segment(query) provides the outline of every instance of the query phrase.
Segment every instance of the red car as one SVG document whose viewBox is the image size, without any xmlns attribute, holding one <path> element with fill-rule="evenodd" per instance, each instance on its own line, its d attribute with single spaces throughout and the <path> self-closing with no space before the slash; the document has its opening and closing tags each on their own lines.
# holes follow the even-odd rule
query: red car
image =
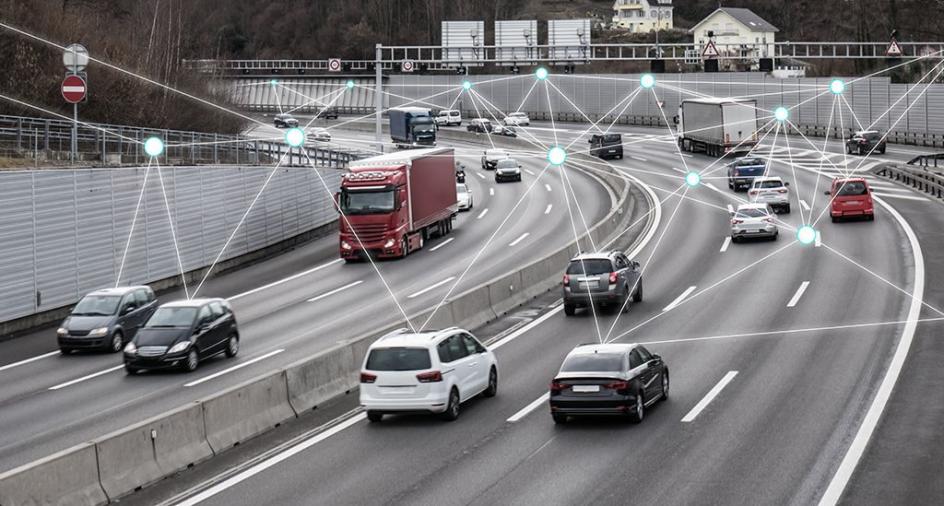
<svg viewBox="0 0 944 506">
<path fill-rule="evenodd" d="M 870 187 L 864 178 L 854 178 L 840 179 L 833 179 L 832 189 L 824 193 L 832 197 L 830 213 L 833 222 L 837 222 L 841 218 L 849 216 L 860 216 L 870 221 L 874 219 L 873 201 Z"/>
</svg>

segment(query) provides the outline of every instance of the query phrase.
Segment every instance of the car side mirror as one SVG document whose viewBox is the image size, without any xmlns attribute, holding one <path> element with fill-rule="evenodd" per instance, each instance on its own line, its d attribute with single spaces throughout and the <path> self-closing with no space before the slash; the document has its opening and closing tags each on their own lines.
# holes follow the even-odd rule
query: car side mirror
<svg viewBox="0 0 944 506">
<path fill-rule="evenodd" d="M 824 191 L 824 195 L 828 195 L 827 196 L 831 195 L 831 192 L 827 190 L 828 191 Z"/>
<path fill-rule="evenodd" d="M 789 182 L 785 182 L 784 185 L 784 186 L 789 187 L 790 185 L 790 183 Z"/>
<path fill-rule="evenodd" d="M 136 309 L 137 309 L 134 305 L 129 305 L 124 307 L 122 311 L 122 315 L 126 315 L 132 312 Z"/>
</svg>

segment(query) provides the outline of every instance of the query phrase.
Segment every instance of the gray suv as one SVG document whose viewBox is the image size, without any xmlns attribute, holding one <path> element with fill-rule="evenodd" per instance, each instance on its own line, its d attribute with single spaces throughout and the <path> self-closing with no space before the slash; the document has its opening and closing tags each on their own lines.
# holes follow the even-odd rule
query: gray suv
<svg viewBox="0 0 944 506">
<path fill-rule="evenodd" d="M 582 253 L 571 260 L 564 275 L 562 288 L 565 314 L 569 316 L 574 315 L 578 307 L 588 307 L 592 304 L 613 308 L 618 307 L 628 310 L 627 300 L 631 297 L 633 302 L 642 302 L 643 292 L 640 263 L 628 259 L 621 251 L 610 251 L 608 252 Z"/>
<path fill-rule="evenodd" d="M 81 299 L 57 330 L 58 346 L 64 355 L 76 350 L 101 350 L 111 352 L 120 352 L 126 343 L 133 339 L 138 330 L 154 312 L 157 306 L 155 294 L 149 286 L 129 286 L 98 290 L 88 294 Z"/>
</svg>

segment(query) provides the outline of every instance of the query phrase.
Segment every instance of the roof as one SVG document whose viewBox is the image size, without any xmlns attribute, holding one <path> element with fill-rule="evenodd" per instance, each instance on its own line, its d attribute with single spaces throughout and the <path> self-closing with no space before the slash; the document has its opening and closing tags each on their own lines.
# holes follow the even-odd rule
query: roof
<svg viewBox="0 0 944 506">
<path fill-rule="evenodd" d="M 579 345 L 570 352 L 569 355 L 587 354 L 604 353 L 625 353 L 630 351 L 638 345 L 637 343 L 608 343 L 606 344 L 589 344 Z"/>
<path fill-rule="evenodd" d="M 429 156 L 453 155 L 453 148 L 427 148 L 425 149 L 414 149 L 394 152 L 359 160 L 349 163 L 349 168 L 388 166 L 406 165 L 417 159 Z"/>
<path fill-rule="evenodd" d="M 683 99 L 682 102 L 709 104 L 715 105 L 722 104 L 756 104 L 756 99 L 737 99 L 718 97 L 707 97 L 705 98 L 697 98 Z"/>
<path fill-rule="evenodd" d="M 452 334 L 459 329 L 456 327 L 451 327 L 445 329 L 414 333 L 405 328 L 386 334 L 370 345 L 371 348 L 380 347 L 428 347 L 437 342 L 438 339 Z"/>
<path fill-rule="evenodd" d="M 744 209 L 762 209 L 766 210 L 769 204 L 763 203 L 747 203 L 745 204 L 741 204 L 737 206 L 737 211 Z"/>
<path fill-rule="evenodd" d="M 138 286 L 130 286 L 109 288 L 96 290 L 86 295 L 92 295 L 103 296 L 108 295 L 121 296 L 126 294 L 137 289 L 148 288 L 147 286 L 140 285 Z"/>
<path fill-rule="evenodd" d="M 782 178 L 779 176 L 759 176 L 754 178 L 754 181 L 771 181 L 769 180 L 777 181 L 781 181 L 782 183 Z"/>
<path fill-rule="evenodd" d="M 743 8 L 719 7 L 688 31 L 692 33 L 713 16 L 720 11 L 726 13 L 752 32 L 779 32 L 779 29 L 765 20 L 749 9 Z"/>
<path fill-rule="evenodd" d="M 591 259 L 609 259 L 613 255 L 613 251 L 600 251 L 602 252 L 597 252 L 581 253 L 571 258 L 571 262 L 575 261 Z"/>
<path fill-rule="evenodd" d="M 218 298 L 198 298 L 196 299 L 184 299 L 168 302 L 161 305 L 161 307 L 200 307 L 207 303 L 217 301 L 217 302 L 222 300 Z"/>
</svg>

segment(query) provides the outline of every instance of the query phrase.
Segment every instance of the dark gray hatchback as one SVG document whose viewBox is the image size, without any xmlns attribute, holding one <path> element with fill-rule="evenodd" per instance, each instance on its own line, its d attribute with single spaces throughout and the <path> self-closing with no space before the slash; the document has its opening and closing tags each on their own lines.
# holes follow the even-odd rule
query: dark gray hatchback
<svg viewBox="0 0 944 506">
<path fill-rule="evenodd" d="M 129 286 L 98 290 L 90 293 L 81 299 L 57 330 L 57 338 L 60 351 L 64 354 L 68 354 L 75 350 L 99 350 L 113 352 L 121 351 L 125 344 L 133 338 L 142 324 L 151 316 L 157 305 L 155 294 L 149 286 Z"/>
<path fill-rule="evenodd" d="M 584 253 L 572 258 L 563 277 L 562 288 L 565 315 L 574 315 L 578 307 L 603 306 L 618 307 L 625 311 L 628 307 L 628 301 L 631 297 L 633 302 L 641 302 L 643 293 L 641 268 L 638 262 L 629 260 L 623 252 L 615 251 Z"/>
</svg>

